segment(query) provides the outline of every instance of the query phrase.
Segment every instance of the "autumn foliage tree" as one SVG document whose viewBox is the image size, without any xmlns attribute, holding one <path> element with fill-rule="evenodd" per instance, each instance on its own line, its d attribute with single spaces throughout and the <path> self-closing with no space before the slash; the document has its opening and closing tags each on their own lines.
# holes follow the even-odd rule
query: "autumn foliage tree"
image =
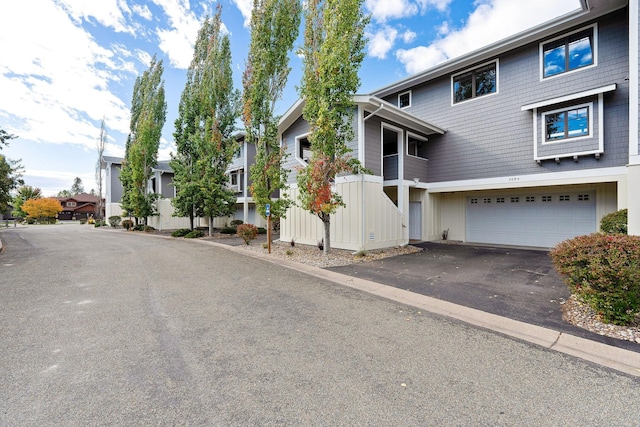
<svg viewBox="0 0 640 427">
<path fill-rule="evenodd" d="M 47 222 L 45 221 L 55 222 L 56 215 L 63 210 L 62 206 L 58 200 L 54 198 L 41 198 L 39 199 L 30 199 L 25 201 L 22 205 L 22 209 L 28 216 L 41 222 Z"/>
<path fill-rule="evenodd" d="M 310 0 L 306 3 L 305 16 L 305 37 L 304 46 L 300 51 L 303 58 L 304 70 L 300 92 L 304 102 L 303 117 L 309 124 L 311 132 L 309 136 L 312 154 L 308 167 L 299 170 L 297 175 L 300 206 L 322 219 L 324 230 L 324 254 L 330 253 L 330 218 L 344 203 L 340 195 L 334 192 L 332 186 L 340 173 L 357 173 L 361 165 L 354 159 L 350 158 L 348 144 L 354 137 L 351 121 L 355 108 L 353 98 L 360 84 L 358 70 L 363 59 L 366 42 L 363 31 L 370 19 L 362 13 L 362 0 Z"/>
</svg>

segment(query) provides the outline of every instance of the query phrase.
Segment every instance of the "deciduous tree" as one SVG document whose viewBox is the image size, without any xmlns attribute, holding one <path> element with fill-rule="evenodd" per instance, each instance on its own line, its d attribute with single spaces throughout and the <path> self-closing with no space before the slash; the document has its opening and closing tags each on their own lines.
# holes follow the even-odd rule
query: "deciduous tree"
<svg viewBox="0 0 640 427">
<path fill-rule="evenodd" d="M 28 215 L 22 210 L 22 206 L 27 200 L 34 199 L 38 199 L 42 197 L 41 189 L 37 187 L 33 187 L 29 185 L 24 185 L 18 188 L 16 196 L 13 199 L 13 213 L 12 211 L 13 217 L 24 218 Z"/>
<path fill-rule="evenodd" d="M 360 84 L 358 71 L 364 56 L 365 39 L 364 29 L 370 19 L 361 12 L 363 0 L 310 0 L 306 3 L 305 16 L 305 36 L 304 47 L 300 50 L 304 66 L 303 79 L 299 90 L 304 101 L 303 116 L 310 126 L 310 139 L 312 154 L 308 167 L 298 170 L 298 181 L 301 207 L 316 215 L 322 220 L 324 228 L 324 254 L 330 253 L 330 217 L 343 203 L 341 197 L 333 191 L 332 186 L 337 175 L 346 172 L 357 172 L 359 168 L 358 162 L 350 158 L 348 144 L 354 137 L 351 121 L 354 110 L 353 98 Z"/>
<path fill-rule="evenodd" d="M 98 186 L 98 203 L 96 204 L 96 208 L 95 217 L 102 220 L 102 216 L 103 210 L 102 205 L 103 181 L 101 165 L 102 163 L 102 159 L 106 145 L 107 139 L 107 132 L 106 128 L 105 119 L 103 118 L 101 122 L 101 128 L 99 137 L 97 141 L 97 150 L 98 156 L 96 164 L 96 182 Z"/>
<path fill-rule="evenodd" d="M 41 222 L 54 220 L 57 214 L 63 210 L 62 206 L 58 200 L 54 198 L 42 198 L 38 199 L 32 199 L 25 201 L 21 209 L 31 218 L 37 219 Z"/>
<path fill-rule="evenodd" d="M 22 177 L 22 173 L 24 169 L 19 160 L 11 160 L 0 154 L 0 213 L 4 213 L 12 199 L 11 192 L 20 185 L 24 184 Z M 0 150 L 2 150 L 3 146 L 8 146 L 10 140 L 18 137 L 8 133 L 0 127 Z"/>
<path fill-rule="evenodd" d="M 292 202 L 286 194 L 281 194 L 279 199 L 271 200 L 274 192 L 286 186 L 287 171 L 281 167 L 285 151 L 279 144 L 277 127 L 279 119 L 275 114 L 275 104 L 282 96 L 290 70 L 289 63 L 289 54 L 298 35 L 301 15 L 301 3 L 297 0 L 254 0 L 251 23 L 251 42 L 243 79 L 243 118 L 248 142 L 256 145 L 256 161 L 250 168 L 252 184 L 250 188 L 258 212 L 264 217 L 266 203 L 270 204 L 270 215 L 275 218 L 283 217 Z"/>
<path fill-rule="evenodd" d="M 146 225 L 148 217 L 155 214 L 155 205 L 158 195 L 147 191 L 147 185 L 151 175 L 151 169 L 157 165 L 157 156 L 162 129 L 166 116 L 166 108 L 162 60 L 158 61 L 154 55 L 148 69 L 136 79 L 133 92 L 131 109 L 130 132 L 126 141 L 125 156 L 122 166 L 120 177 L 123 186 L 122 209 L 137 220 L 142 219 Z"/>
<path fill-rule="evenodd" d="M 188 73 L 188 79 L 181 98 L 180 115 L 176 122 L 176 131 L 174 135 L 179 152 L 172 158 L 172 166 L 177 172 L 174 179 L 179 196 L 173 205 L 186 215 L 202 215 L 209 218 L 209 234 L 212 234 L 214 217 L 229 216 L 233 212 L 235 200 L 235 194 L 227 188 L 228 177 L 225 173 L 236 148 L 236 143 L 233 137 L 235 122 L 239 116 L 239 92 L 233 88 L 230 41 L 228 35 L 221 32 L 221 6 L 218 6 L 216 14 L 211 20 L 207 18 L 200 30 L 194 51 L 194 57 Z"/>
</svg>

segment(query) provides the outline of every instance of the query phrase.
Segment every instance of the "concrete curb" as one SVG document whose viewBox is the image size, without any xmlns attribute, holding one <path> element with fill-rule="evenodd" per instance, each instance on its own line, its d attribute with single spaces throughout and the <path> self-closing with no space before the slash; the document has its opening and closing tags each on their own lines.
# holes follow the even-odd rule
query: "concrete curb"
<svg viewBox="0 0 640 427">
<path fill-rule="evenodd" d="M 564 333 L 500 316 L 378 283 L 291 261 L 273 258 L 267 254 L 250 251 L 216 242 L 200 241 L 200 242 L 259 259 L 287 268 L 305 273 L 315 277 L 358 290 L 432 313 L 445 316 L 527 342 L 598 364 L 640 378 L 640 353 L 627 350 Z"/>
</svg>

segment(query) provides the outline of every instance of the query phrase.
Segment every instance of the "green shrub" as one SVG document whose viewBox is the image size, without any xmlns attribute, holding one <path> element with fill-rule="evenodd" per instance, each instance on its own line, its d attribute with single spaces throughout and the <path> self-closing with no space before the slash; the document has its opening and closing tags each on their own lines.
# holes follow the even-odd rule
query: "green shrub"
<svg viewBox="0 0 640 427">
<path fill-rule="evenodd" d="M 222 234 L 236 234 L 236 229 L 231 227 L 227 227 L 220 230 L 221 235 Z"/>
<path fill-rule="evenodd" d="M 117 215 L 113 216 L 110 216 L 108 219 L 110 225 L 115 228 L 119 226 L 121 221 L 121 217 Z"/>
<path fill-rule="evenodd" d="M 29 223 L 30 225 L 35 224 L 36 221 L 35 218 L 33 218 L 29 217 L 29 219 L 28 217 L 26 221 L 28 225 Z"/>
<path fill-rule="evenodd" d="M 267 234 L 267 229 L 262 227 L 258 227 L 257 230 L 258 230 L 258 234 L 263 235 Z"/>
<path fill-rule="evenodd" d="M 173 231 L 171 234 L 172 237 L 183 237 L 191 232 L 191 230 L 187 228 L 183 228 Z"/>
<path fill-rule="evenodd" d="M 128 219 L 124 220 L 123 220 L 121 224 L 124 229 L 129 230 L 133 228 L 133 221 Z"/>
<path fill-rule="evenodd" d="M 251 224 L 242 224 L 237 226 L 237 233 L 244 241 L 246 245 L 249 245 L 251 240 L 255 239 L 258 234 L 258 229 L 255 225 Z"/>
<path fill-rule="evenodd" d="M 184 238 L 200 238 L 204 236 L 204 232 L 200 230 L 194 230 L 184 235 Z"/>
<path fill-rule="evenodd" d="M 615 234 L 596 233 L 586 236 L 581 236 L 561 242 L 551 250 L 550 255 L 557 271 L 564 276 L 570 291 L 595 310 L 604 322 L 620 325 L 626 325 L 631 323 L 640 310 L 640 237 Z"/>
<path fill-rule="evenodd" d="M 82 218 L 81 220 L 80 218 L 80 224 L 83 225 L 87 223 L 87 219 Z"/>
<path fill-rule="evenodd" d="M 602 232 L 607 233 L 615 233 L 626 234 L 628 233 L 627 224 L 628 220 L 627 209 L 622 209 L 604 216 L 601 220 L 600 224 L 600 228 Z"/>
</svg>

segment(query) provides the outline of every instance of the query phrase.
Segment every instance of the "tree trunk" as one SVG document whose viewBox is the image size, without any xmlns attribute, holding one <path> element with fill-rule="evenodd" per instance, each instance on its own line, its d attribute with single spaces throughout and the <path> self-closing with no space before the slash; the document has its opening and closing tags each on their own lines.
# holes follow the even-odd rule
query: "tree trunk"
<svg viewBox="0 0 640 427">
<path fill-rule="evenodd" d="M 322 219 L 324 230 L 323 255 L 329 255 L 331 247 L 330 244 L 330 215 L 328 214 L 323 214 L 321 219 Z"/>
<path fill-rule="evenodd" d="M 214 218 L 213 217 L 209 217 L 209 228 L 208 226 L 209 232 L 209 237 L 212 237 L 213 233 L 213 222 Z"/>
<path fill-rule="evenodd" d="M 190 217 L 190 230 L 193 231 L 194 229 L 194 217 L 193 210 L 190 214 L 189 219 Z"/>
</svg>

